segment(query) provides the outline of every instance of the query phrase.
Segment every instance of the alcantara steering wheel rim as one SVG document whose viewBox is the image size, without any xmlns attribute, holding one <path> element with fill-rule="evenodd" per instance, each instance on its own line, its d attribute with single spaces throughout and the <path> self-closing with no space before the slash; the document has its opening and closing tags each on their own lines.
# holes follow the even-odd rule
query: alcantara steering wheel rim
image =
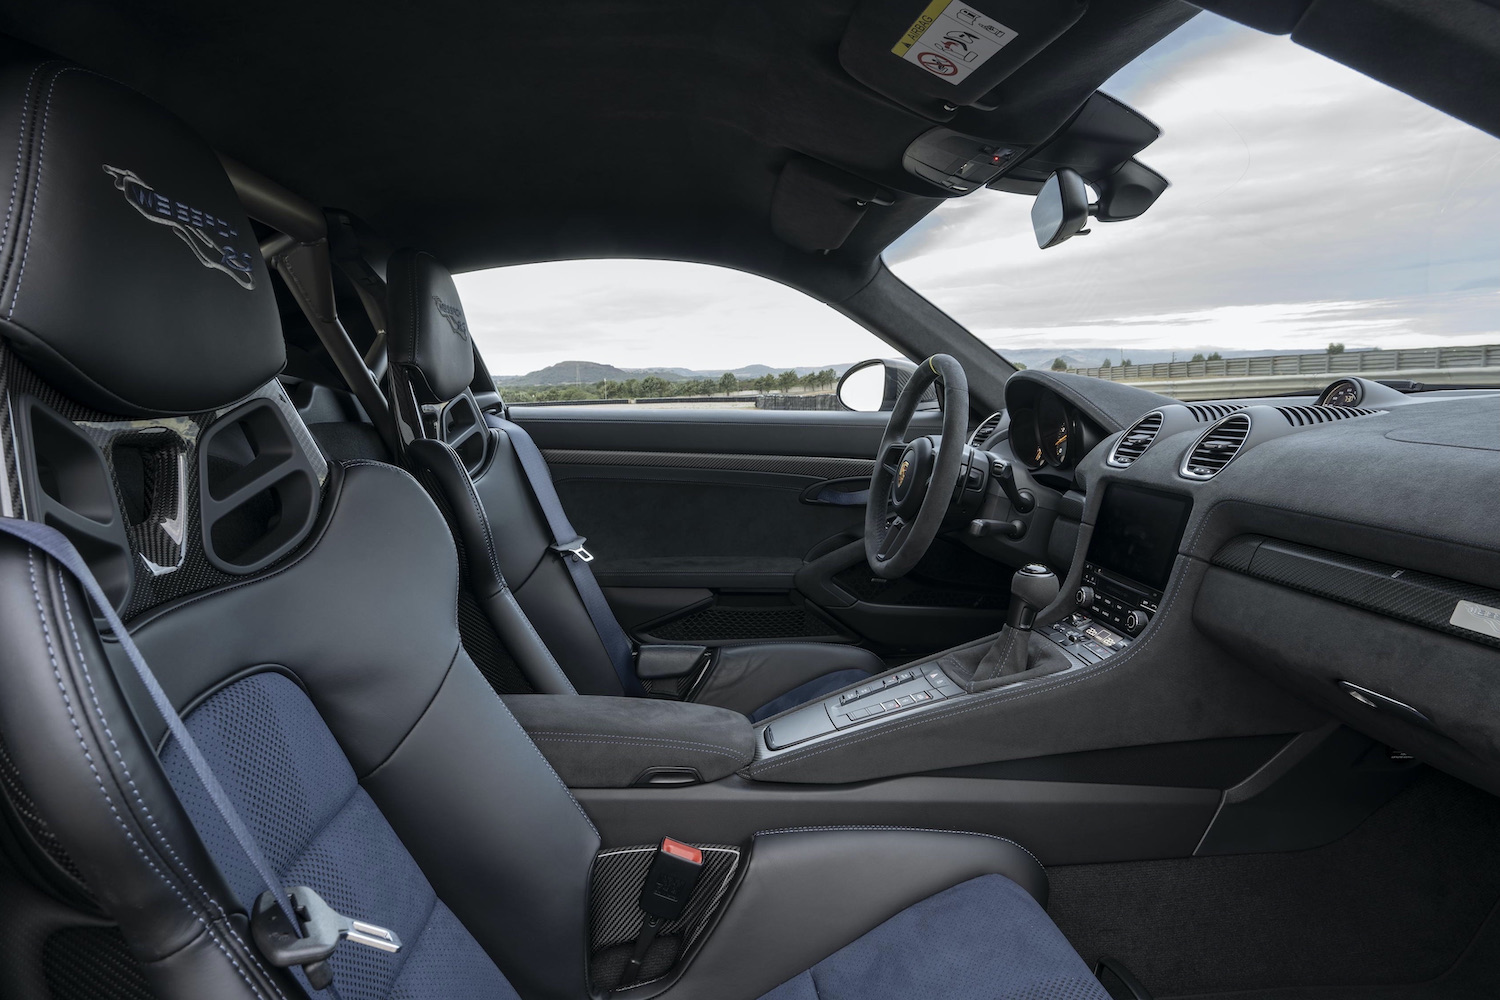
<svg viewBox="0 0 1500 1000">
<path fill-rule="evenodd" d="M 924 360 L 903 388 L 895 404 L 875 458 L 866 510 L 864 544 L 867 561 L 873 574 L 884 579 L 896 579 L 913 569 L 932 543 L 943 523 L 962 463 L 969 407 L 966 375 L 957 360 L 943 353 Z M 940 383 L 944 422 L 937 443 L 932 445 L 930 436 L 921 436 L 909 443 L 906 438 L 920 398 L 933 383 Z M 887 456 L 898 445 L 904 445 L 900 458 L 888 465 Z"/>
</svg>

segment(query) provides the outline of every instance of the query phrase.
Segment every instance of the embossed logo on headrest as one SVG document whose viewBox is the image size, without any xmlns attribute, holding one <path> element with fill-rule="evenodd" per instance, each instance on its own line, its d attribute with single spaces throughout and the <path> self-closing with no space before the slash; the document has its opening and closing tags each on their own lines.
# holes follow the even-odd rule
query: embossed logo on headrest
<svg viewBox="0 0 1500 1000">
<path fill-rule="evenodd" d="M 440 314 L 445 318 L 456 334 L 466 341 L 469 339 L 469 332 L 464 314 L 461 308 L 444 303 L 438 296 L 434 295 L 432 300 Z"/>
<path fill-rule="evenodd" d="M 204 266 L 224 272 L 246 289 L 254 289 L 254 279 L 251 253 L 238 251 L 233 242 L 240 234 L 228 222 L 211 214 L 160 194 L 132 171 L 105 164 L 102 169 L 114 179 L 115 186 L 123 193 L 127 202 L 150 222 L 170 227 Z"/>
</svg>

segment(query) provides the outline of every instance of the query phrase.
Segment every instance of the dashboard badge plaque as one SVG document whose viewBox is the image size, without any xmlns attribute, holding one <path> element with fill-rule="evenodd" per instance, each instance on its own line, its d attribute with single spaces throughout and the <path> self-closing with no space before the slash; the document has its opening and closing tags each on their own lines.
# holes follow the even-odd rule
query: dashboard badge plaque
<svg viewBox="0 0 1500 1000">
<path fill-rule="evenodd" d="M 1450 624 L 1475 632 L 1500 639 L 1500 609 L 1465 600 L 1459 600 L 1450 618 Z"/>
</svg>

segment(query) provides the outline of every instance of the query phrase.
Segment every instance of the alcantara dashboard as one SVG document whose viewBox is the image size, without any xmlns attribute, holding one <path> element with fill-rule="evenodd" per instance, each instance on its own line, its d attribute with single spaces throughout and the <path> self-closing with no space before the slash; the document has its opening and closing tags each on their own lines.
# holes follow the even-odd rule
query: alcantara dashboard
<svg viewBox="0 0 1500 1000">
<path fill-rule="evenodd" d="M 1182 403 L 1122 384 L 1064 374 L 1023 370 L 1007 382 L 1007 412 L 989 420 L 979 446 L 1013 468 L 1016 484 L 1034 499 L 1032 511 L 1018 511 L 1003 494 L 990 496 L 980 517 L 994 523 L 1024 522 L 1018 538 L 971 531 L 967 544 L 1011 566 L 1039 559 L 1065 574 L 1062 599 L 1040 624 L 1047 635 L 1086 662 L 1104 664 L 1116 654 L 1154 638 L 1159 616 L 1189 616 L 1194 631 L 1347 724 L 1488 789 L 1500 792 L 1500 505 L 1500 391 L 1471 389 L 1410 393 L 1360 378 L 1338 378 L 1312 399 L 1281 398 Z"/>
</svg>

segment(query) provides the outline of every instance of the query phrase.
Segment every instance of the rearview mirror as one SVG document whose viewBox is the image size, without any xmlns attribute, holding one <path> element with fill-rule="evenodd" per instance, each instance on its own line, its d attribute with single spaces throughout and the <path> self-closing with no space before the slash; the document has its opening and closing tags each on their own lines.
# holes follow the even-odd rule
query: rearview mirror
<svg viewBox="0 0 1500 1000">
<path fill-rule="evenodd" d="M 1088 192 L 1082 177 L 1074 170 L 1063 168 L 1051 174 L 1040 190 L 1031 210 L 1031 217 L 1038 246 L 1043 249 L 1055 246 L 1080 233 L 1088 222 L 1089 212 Z"/>
</svg>

